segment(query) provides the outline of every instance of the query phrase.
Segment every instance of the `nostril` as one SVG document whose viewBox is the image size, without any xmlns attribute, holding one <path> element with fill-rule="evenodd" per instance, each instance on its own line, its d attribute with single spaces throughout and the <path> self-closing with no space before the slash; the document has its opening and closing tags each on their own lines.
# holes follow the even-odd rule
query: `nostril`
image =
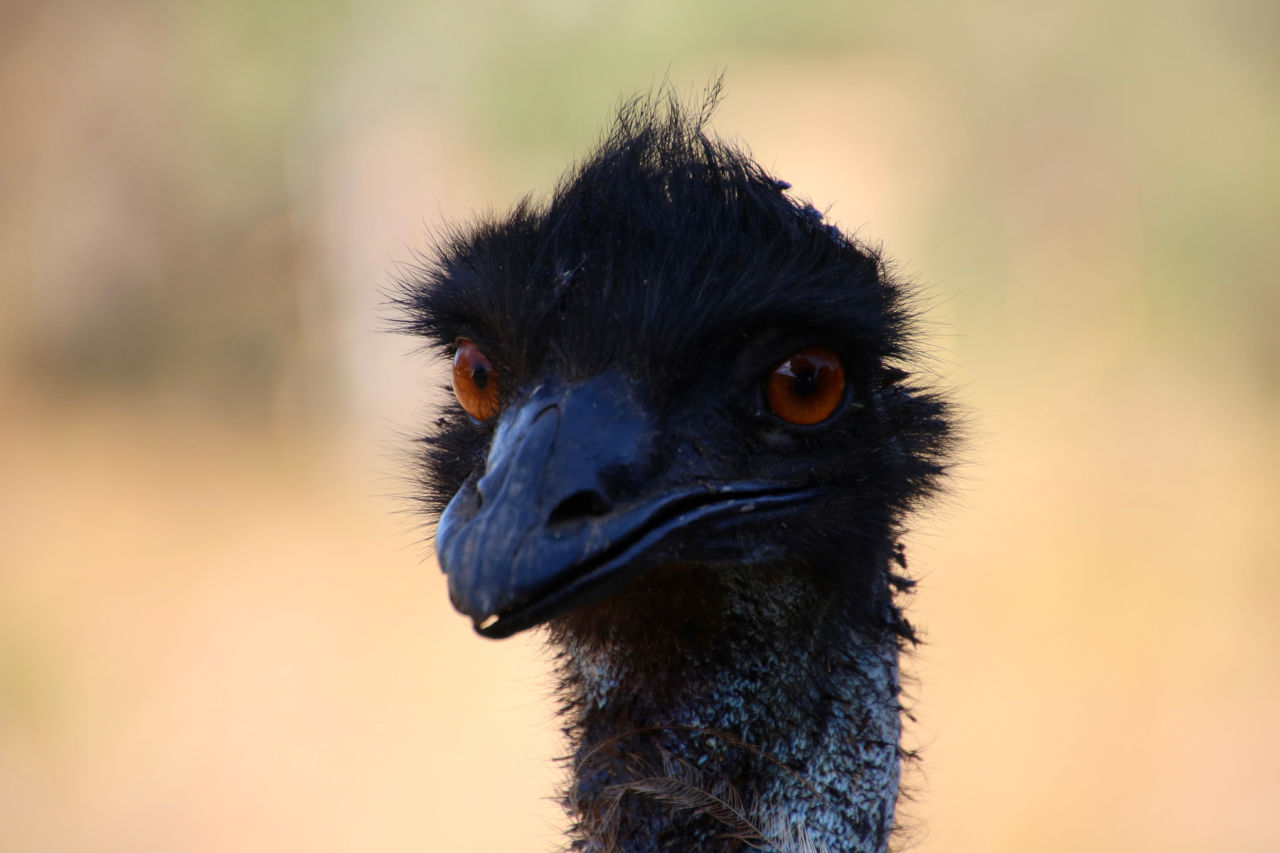
<svg viewBox="0 0 1280 853">
<path fill-rule="evenodd" d="M 611 506 L 605 497 L 596 490 L 583 490 L 573 494 L 561 502 L 552 512 L 548 520 L 548 525 L 554 525 L 572 522 L 600 516 L 609 513 Z"/>
</svg>

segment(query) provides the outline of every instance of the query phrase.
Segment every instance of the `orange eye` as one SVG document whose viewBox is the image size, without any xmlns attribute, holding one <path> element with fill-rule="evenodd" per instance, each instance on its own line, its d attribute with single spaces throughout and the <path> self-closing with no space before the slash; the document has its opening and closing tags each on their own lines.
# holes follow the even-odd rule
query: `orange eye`
<svg viewBox="0 0 1280 853">
<path fill-rule="evenodd" d="M 843 398 L 845 384 L 843 368 L 838 356 L 830 349 L 823 347 L 810 347 L 798 351 L 776 366 L 768 376 L 766 389 L 768 404 L 771 410 L 781 418 L 793 424 L 808 425 L 819 423 L 832 415 Z"/>
<path fill-rule="evenodd" d="M 487 357 L 471 341 L 463 339 L 459 343 L 453 363 L 452 382 L 456 397 L 464 410 L 476 420 L 485 421 L 497 413 L 499 406 L 497 377 Z"/>
</svg>

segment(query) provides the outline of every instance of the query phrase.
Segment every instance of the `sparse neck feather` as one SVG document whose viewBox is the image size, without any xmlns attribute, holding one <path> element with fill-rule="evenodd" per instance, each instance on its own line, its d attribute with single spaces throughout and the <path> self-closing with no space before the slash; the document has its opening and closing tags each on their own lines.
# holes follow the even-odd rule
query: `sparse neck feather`
<svg viewBox="0 0 1280 853">
<path fill-rule="evenodd" d="M 899 640 L 894 631 L 853 627 L 839 612 L 839 605 L 816 594 L 817 585 L 786 573 L 742 569 L 645 578 L 622 596 L 563 618 L 552 626 L 552 640 L 559 647 L 562 709 L 571 750 L 571 776 L 564 804 L 574 824 L 571 849 L 590 853 L 659 851 L 852 851 L 876 853 L 887 848 L 898 790 L 900 714 L 898 668 Z"/>
</svg>

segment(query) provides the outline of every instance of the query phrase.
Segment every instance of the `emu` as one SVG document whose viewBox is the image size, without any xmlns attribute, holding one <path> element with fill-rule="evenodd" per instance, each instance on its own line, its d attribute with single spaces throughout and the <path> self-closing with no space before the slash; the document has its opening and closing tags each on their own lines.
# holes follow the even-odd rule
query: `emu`
<svg viewBox="0 0 1280 853">
<path fill-rule="evenodd" d="M 569 748 L 565 807 L 571 822 L 569 849 L 581 851 L 883 851 L 894 829 L 901 763 L 899 655 L 916 638 L 899 599 L 911 585 L 900 541 L 907 514 L 940 488 L 954 434 L 948 402 L 922 376 L 912 296 L 877 252 L 837 229 L 737 147 L 709 135 L 715 91 L 700 108 L 686 108 L 671 94 L 630 100 L 592 155 L 568 172 L 550 198 L 442 235 L 432 256 L 398 282 L 404 325 L 452 363 L 452 398 L 421 443 L 421 496 L 437 523 L 434 546 L 454 605 L 485 637 L 502 638 L 541 625 L 557 654 L 560 710 Z"/>
</svg>

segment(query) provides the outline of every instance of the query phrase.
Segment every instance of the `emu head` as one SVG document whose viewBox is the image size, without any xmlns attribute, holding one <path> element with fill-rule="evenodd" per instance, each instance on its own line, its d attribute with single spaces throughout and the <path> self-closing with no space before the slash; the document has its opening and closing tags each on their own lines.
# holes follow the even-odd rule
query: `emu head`
<svg viewBox="0 0 1280 853">
<path fill-rule="evenodd" d="M 435 546 L 454 604 L 484 636 L 504 637 L 608 600 L 622 602 L 639 579 L 661 577 L 674 600 L 720 571 L 760 568 L 799 576 L 850 617 L 907 630 L 892 603 L 891 560 L 900 516 L 937 480 L 947 428 L 942 404 L 909 375 L 911 315 L 903 292 L 877 254 L 830 225 L 740 151 L 705 135 L 704 119 L 649 102 L 630 103 L 592 156 L 566 176 L 546 203 L 523 201 L 509 214 L 446 235 L 434 259 L 401 284 L 408 326 L 453 361 L 453 398 L 424 442 L 424 483 L 428 504 L 439 516 Z M 647 599 L 640 617 L 663 621 L 662 597 Z"/>
</svg>

